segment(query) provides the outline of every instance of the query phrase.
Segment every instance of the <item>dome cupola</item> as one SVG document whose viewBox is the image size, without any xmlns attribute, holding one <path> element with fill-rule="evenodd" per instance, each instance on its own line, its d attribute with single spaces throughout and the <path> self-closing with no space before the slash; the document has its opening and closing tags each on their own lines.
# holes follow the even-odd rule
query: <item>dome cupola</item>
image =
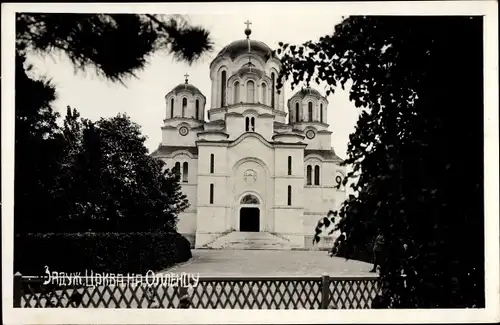
<svg viewBox="0 0 500 325">
<path fill-rule="evenodd" d="M 283 116 L 286 116 L 284 101 L 284 95 L 279 93 L 276 88 L 277 80 L 281 67 L 281 63 L 276 57 L 272 56 L 272 51 L 270 47 L 263 42 L 251 39 L 252 31 L 250 27 L 251 22 L 247 21 L 244 33 L 246 38 L 234 41 L 227 45 L 219 52 L 210 65 L 210 76 L 212 83 L 211 109 L 216 109 L 237 104 L 261 104 L 282 112 Z"/>
<path fill-rule="evenodd" d="M 310 87 L 306 87 L 295 93 L 288 101 L 289 124 L 295 123 L 310 122 L 327 124 L 327 110 L 328 100 L 318 91 Z"/>
<path fill-rule="evenodd" d="M 246 39 L 242 39 L 238 40 L 232 42 L 226 46 L 221 50 L 219 52 L 214 60 L 215 62 L 218 58 L 225 57 L 229 57 L 233 61 L 242 55 L 250 53 L 260 58 L 266 63 L 272 56 L 272 51 L 270 47 L 264 43 L 258 40 L 250 39 L 251 32 L 252 32 L 249 26 L 252 23 L 248 21 L 244 23 L 248 26 L 245 30 Z"/>
<path fill-rule="evenodd" d="M 324 98 L 320 93 L 319 91 L 310 87 L 305 87 L 295 93 L 291 98 L 304 98 L 309 95 L 317 98 Z"/>
<path fill-rule="evenodd" d="M 202 94 L 200 90 L 196 87 L 195 86 L 188 83 L 183 83 L 185 84 L 180 84 L 173 88 L 172 91 L 172 92 L 177 93 L 184 91 L 190 92 L 192 94 Z"/>
<path fill-rule="evenodd" d="M 266 62 L 270 56 L 272 52 L 271 48 L 261 41 L 246 39 L 241 40 L 237 40 L 232 42 L 221 50 L 217 55 L 216 58 L 224 56 L 228 56 L 231 60 L 235 60 L 239 56 L 243 54 L 247 54 L 249 45 L 250 44 L 251 51 L 250 52 L 260 57 Z"/>
<path fill-rule="evenodd" d="M 188 82 L 189 75 L 185 74 L 185 82 L 175 86 L 165 97 L 167 110 L 166 119 L 181 118 L 199 120 L 204 120 L 204 111 L 206 99 L 202 92 L 196 87 Z"/>
</svg>

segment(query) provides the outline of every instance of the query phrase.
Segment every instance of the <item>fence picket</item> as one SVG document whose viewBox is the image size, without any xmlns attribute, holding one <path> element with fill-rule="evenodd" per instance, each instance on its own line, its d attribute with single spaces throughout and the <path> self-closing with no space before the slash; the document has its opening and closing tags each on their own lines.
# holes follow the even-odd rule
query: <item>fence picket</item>
<svg viewBox="0 0 500 325">
<path fill-rule="evenodd" d="M 322 279 L 322 288 L 321 309 L 328 309 L 328 306 L 330 301 L 329 294 L 329 290 L 330 280 L 328 275 L 323 275 L 321 279 Z"/>
</svg>

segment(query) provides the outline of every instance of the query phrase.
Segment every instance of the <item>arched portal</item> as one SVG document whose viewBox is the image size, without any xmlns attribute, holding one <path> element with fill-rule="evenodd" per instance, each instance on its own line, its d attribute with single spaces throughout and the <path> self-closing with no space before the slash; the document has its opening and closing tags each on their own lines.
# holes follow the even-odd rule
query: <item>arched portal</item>
<svg viewBox="0 0 500 325">
<path fill-rule="evenodd" d="M 252 157 L 245 157 L 234 163 L 232 170 L 231 185 L 233 193 L 235 193 L 232 206 L 232 221 L 228 220 L 232 227 L 236 231 L 270 231 L 274 228 L 270 224 L 272 217 L 270 217 L 269 206 L 265 201 L 271 191 L 269 180 L 269 170 L 265 162 L 258 158 Z"/>
<path fill-rule="evenodd" d="M 260 232 L 260 210 L 259 206 L 260 202 L 258 198 L 251 194 L 247 194 L 240 200 L 239 225 L 240 225 L 239 230 L 242 232 Z"/>
</svg>

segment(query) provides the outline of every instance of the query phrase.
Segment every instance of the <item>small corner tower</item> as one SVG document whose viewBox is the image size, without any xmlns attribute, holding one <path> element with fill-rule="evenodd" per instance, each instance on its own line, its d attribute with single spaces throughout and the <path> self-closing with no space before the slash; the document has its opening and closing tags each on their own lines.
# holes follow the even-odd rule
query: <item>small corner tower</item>
<svg viewBox="0 0 500 325">
<path fill-rule="evenodd" d="M 165 96 L 166 104 L 166 120 L 173 119 L 178 119 L 198 121 L 203 121 L 205 108 L 206 98 L 198 88 L 188 82 L 189 75 L 185 74 L 185 82 L 180 84 L 175 87 Z"/>
</svg>

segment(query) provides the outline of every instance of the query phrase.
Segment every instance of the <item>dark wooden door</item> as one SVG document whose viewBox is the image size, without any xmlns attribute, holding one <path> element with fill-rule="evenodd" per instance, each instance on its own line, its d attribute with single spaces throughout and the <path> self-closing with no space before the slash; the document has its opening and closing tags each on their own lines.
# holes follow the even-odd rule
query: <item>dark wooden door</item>
<svg viewBox="0 0 500 325">
<path fill-rule="evenodd" d="M 246 208 L 241 208 L 240 213 L 240 231 L 245 232 L 259 232 L 260 228 L 260 212 L 259 208 L 258 208 L 244 207 Z"/>
</svg>

